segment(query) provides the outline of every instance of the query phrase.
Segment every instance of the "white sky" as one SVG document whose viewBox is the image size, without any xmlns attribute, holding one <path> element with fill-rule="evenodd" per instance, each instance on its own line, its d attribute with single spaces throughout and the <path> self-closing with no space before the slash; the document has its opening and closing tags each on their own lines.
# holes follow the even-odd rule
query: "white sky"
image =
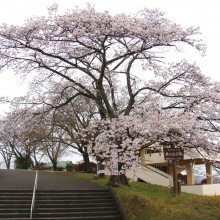
<svg viewBox="0 0 220 220">
<path fill-rule="evenodd" d="M 205 0 L 201 1 L 197 0 L 186 0 L 182 1 L 172 0 L 99 0 L 38 0 L 34 1 L 28 0 L 8 0 L 0 2 L 0 24 L 4 23 L 17 25 L 21 25 L 26 18 L 36 15 L 43 15 L 47 13 L 47 7 L 57 3 L 59 6 L 60 11 L 64 11 L 69 8 L 70 9 L 75 7 L 73 6 L 85 7 L 87 2 L 95 6 L 96 9 L 100 11 L 106 10 L 112 13 L 134 13 L 144 8 L 144 7 L 152 9 L 157 8 L 166 13 L 165 17 L 185 27 L 192 26 L 200 26 L 202 34 L 201 36 L 207 46 L 207 50 L 206 57 L 202 58 L 198 53 L 188 53 L 184 54 L 199 65 L 203 73 L 215 80 L 220 80 L 220 75 L 218 71 L 220 68 L 220 63 L 218 55 L 220 51 L 220 30 L 219 26 L 220 16 L 220 1 L 216 0 L 211 0 L 209 1 Z M 0 73 L 0 96 L 8 96 L 10 97 L 24 95 L 27 91 L 27 85 L 22 83 L 18 76 L 15 77 L 13 73 L 5 70 L 3 73 Z M 5 108 L 0 103 L 0 114 Z"/>
</svg>

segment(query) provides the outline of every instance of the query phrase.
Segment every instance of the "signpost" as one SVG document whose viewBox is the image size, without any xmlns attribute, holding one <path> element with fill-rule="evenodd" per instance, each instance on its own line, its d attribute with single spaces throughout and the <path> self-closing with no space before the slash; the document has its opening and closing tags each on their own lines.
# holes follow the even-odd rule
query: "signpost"
<svg viewBox="0 0 220 220">
<path fill-rule="evenodd" d="M 173 169 L 173 191 L 174 197 L 177 193 L 177 190 L 180 194 L 180 189 L 178 190 L 178 186 L 177 183 L 178 185 L 177 179 L 176 164 L 177 160 L 183 160 L 184 156 L 184 150 L 181 148 L 176 148 L 174 147 L 170 148 L 164 147 L 164 156 L 165 160 L 169 160 L 172 161 Z"/>
</svg>

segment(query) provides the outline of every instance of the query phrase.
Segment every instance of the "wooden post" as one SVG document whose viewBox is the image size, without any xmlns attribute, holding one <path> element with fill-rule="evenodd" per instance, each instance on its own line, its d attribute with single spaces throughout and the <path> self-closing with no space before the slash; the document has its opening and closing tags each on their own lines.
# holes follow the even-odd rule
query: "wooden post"
<svg viewBox="0 0 220 220">
<path fill-rule="evenodd" d="M 171 161 L 168 161 L 168 174 L 171 176 L 173 176 L 173 167 Z"/>
<path fill-rule="evenodd" d="M 174 196 L 178 193 L 177 178 L 176 164 L 176 160 L 174 160 L 172 161 L 173 167 L 173 192 Z"/>
</svg>

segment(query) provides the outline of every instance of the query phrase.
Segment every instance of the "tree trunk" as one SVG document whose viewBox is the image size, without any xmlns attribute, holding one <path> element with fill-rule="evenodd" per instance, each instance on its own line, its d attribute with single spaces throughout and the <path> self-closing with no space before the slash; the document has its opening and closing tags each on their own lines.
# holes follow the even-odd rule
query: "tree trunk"
<svg viewBox="0 0 220 220">
<path fill-rule="evenodd" d="M 91 172 L 90 163 L 89 155 L 87 151 L 87 149 L 85 146 L 84 151 L 82 154 L 85 166 L 84 167 L 84 172 Z"/>
<path fill-rule="evenodd" d="M 5 160 L 6 168 L 9 169 L 10 169 L 11 159 L 6 161 Z"/>
<path fill-rule="evenodd" d="M 53 169 L 53 171 L 57 171 L 57 162 L 56 161 L 52 161 Z"/>
<path fill-rule="evenodd" d="M 117 175 L 111 175 L 109 181 L 109 185 L 114 186 L 127 185 L 127 186 L 129 185 L 127 179 L 126 175 L 124 174 L 120 174 L 121 169 L 121 168 L 123 165 L 122 163 L 118 162 L 118 172 L 119 174 Z"/>
<path fill-rule="evenodd" d="M 109 181 L 108 185 L 115 187 L 113 186 L 127 185 L 127 186 L 129 185 L 127 179 L 126 175 L 125 174 L 122 174 L 118 175 L 111 175 Z"/>
<path fill-rule="evenodd" d="M 11 159 L 11 155 L 10 157 L 3 155 L 5 156 L 2 155 L 7 169 L 10 169 Z"/>
<path fill-rule="evenodd" d="M 123 165 L 123 163 L 119 162 L 118 163 L 118 175 L 111 175 L 109 181 L 109 185 L 114 186 L 127 185 L 127 186 L 129 185 L 127 179 L 126 175 L 121 173 L 120 172 Z"/>
<path fill-rule="evenodd" d="M 3 158 L 7 169 L 10 169 L 12 154 L 13 153 L 9 150 L 7 149 L 9 148 L 4 148 L 6 149 L 2 149 L 0 152 L 0 154 L 1 154 Z"/>
</svg>

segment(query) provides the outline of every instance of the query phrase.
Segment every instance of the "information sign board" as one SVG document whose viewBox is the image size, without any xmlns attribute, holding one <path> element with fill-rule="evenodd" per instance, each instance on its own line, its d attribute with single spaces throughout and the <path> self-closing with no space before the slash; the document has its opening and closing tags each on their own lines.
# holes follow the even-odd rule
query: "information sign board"
<svg viewBox="0 0 220 220">
<path fill-rule="evenodd" d="M 166 148 L 162 149 L 164 150 L 164 159 L 167 160 L 183 160 L 184 156 L 184 150 L 181 148 Z"/>
</svg>

